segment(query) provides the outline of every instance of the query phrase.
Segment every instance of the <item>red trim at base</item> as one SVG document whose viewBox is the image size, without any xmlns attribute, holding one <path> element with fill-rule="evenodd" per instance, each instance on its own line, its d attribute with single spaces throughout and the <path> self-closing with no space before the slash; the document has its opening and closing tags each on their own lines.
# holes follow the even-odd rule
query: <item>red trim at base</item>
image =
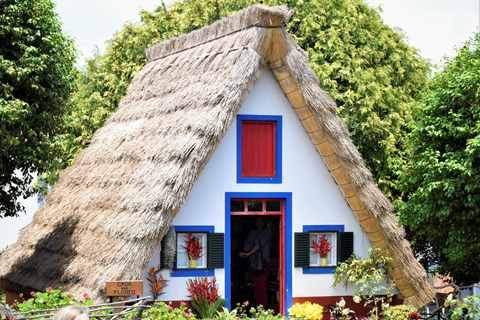
<svg viewBox="0 0 480 320">
<path fill-rule="evenodd" d="M 328 304 L 335 304 L 341 300 L 342 296 L 328 296 L 326 297 L 292 297 L 292 306 L 296 303 L 302 303 L 307 301 L 321 305 L 324 309 L 324 315 L 323 320 L 330 320 L 330 315 L 327 309 Z M 346 307 L 354 311 L 359 316 L 367 316 L 370 309 L 364 306 L 363 302 L 355 303 L 352 296 L 343 296 L 346 303 Z M 403 304 L 403 298 L 399 295 L 394 295 L 392 301 L 391 305 L 396 305 Z"/>
<path fill-rule="evenodd" d="M 6 301 L 5 301 L 8 305 L 12 306 L 15 301 L 16 300 L 21 302 L 22 300 L 18 293 L 14 293 L 7 291 L 5 291 Z"/>
</svg>

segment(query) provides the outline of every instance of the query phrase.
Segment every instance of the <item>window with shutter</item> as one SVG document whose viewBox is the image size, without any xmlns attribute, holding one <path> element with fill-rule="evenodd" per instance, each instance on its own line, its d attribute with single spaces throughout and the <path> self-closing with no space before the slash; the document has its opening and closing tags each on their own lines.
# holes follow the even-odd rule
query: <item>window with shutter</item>
<svg viewBox="0 0 480 320">
<path fill-rule="evenodd" d="M 308 273 L 317 274 L 334 272 L 337 264 L 346 260 L 350 257 L 353 252 L 353 232 L 344 232 L 344 225 L 306 225 L 302 228 L 304 232 L 295 233 L 295 267 L 303 267 L 303 273 Z M 321 237 L 325 238 L 331 246 L 331 249 L 326 256 L 326 265 L 322 264 L 320 254 L 315 252 L 312 241 L 314 241 L 318 244 Z"/>
<path fill-rule="evenodd" d="M 171 275 L 173 277 L 196 276 L 210 276 L 214 275 L 214 269 L 219 268 L 224 268 L 224 233 L 214 233 L 214 226 L 174 226 L 176 234 L 176 250 L 174 266 Z M 188 237 L 189 235 L 198 239 L 202 249 L 200 257 L 197 259 L 194 268 L 189 262 L 189 257 L 186 249 Z M 167 245 L 165 241 L 161 241 L 162 248 L 161 252 L 164 252 L 163 248 Z M 161 265 L 163 265 L 163 261 L 165 257 L 161 254 Z"/>
<path fill-rule="evenodd" d="M 282 116 L 237 115 L 237 183 L 281 183 L 282 171 L 282 167 L 281 150 L 282 146 L 281 142 L 282 136 Z"/>
</svg>

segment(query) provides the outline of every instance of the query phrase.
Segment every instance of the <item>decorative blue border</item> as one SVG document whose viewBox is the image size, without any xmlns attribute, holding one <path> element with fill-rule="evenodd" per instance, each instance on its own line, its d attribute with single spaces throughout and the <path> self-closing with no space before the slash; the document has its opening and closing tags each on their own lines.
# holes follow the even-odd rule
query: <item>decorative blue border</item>
<svg viewBox="0 0 480 320">
<path fill-rule="evenodd" d="M 177 269 L 177 270 L 173 269 L 171 273 L 170 277 L 185 277 L 208 276 L 215 276 L 215 269 L 201 269 L 197 270 L 191 269 L 181 270 Z M 209 232 L 214 233 L 214 226 L 206 226 L 196 225 L 194 226 L 174 226 L 175 232 Z"/>
<path fill-rule="evenodd" d="M 303 228 L 303 232 L 316 231 L 335 231 L 344 232 L 345 226 L 343 225 L 304 225 Z M 323 267 L 315 268 L 305 268 L 304 266 L 303 270 L 303 274 L 329 274 L 334 273 L 336 267 L 327 268 Z"/>
<path fill-rule="evenodd" d="M 268 198 L 272 199 L 274 198 L 285 199 L 285 271 L 285 308 L 286 316 L 288 316 L 288 310 L 292 305 L 292 280 L 293 262 L 292 258 L 293 254 L 292 247 L 292 192 L 225 192 L 225 263 L 227 267 L 225 269 L 225 298 L 227 301 L 225 306 L 230 309 L 230 284 L 231 280 L 230 259 L 231 259 L 230 252 L 231 242 L 230 244 L 231 235 L 230 230 L 231 216 L 230 203 L 232 198 L 252 198 L 257 199 Z"/>
<path fill-rule="evenodd" d="M 282 116 L 251 115 L 241 115 L 237 114 L 237 183 L 282 183 Z M 276 152 L 275 155 L 275 165 L 276 177 L 271 178 L 269 177 L 241 177 L 242 160 L 241 162 L 242 146 L 241 140 L 242 132 L 242 126 L 241 124 L 242 120 L 274 121 L 277 121 L 276 127 L 276 131 L 275 138 L 276 136 L 275 147 Z"/>
</svg>

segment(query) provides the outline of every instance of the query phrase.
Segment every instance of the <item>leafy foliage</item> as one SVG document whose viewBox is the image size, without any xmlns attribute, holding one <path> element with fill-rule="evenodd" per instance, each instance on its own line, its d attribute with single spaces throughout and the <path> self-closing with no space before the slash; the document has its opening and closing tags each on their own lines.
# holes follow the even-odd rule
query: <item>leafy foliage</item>
<svg viewBox="0 0 480 320">
<path fill-rule="evenodd" d="M 84 300 L 78 302 L 73 295 L 67 292 L 62 292 L 61 289 L 55 290 L 49 287 L 43 292 L 36 292 L 32 291 L 29 299 L 24 299 L 24 294 L 20 292 L 20 297 L 22 298 L 22 302 L 15 301 L 14 308 L 20 312 L 28 312 L 32 315 L 42 315 L 69 305 L 76 305 L 89 306 L 93 304 L 93 299 L 86 294 L 83 295 Z M 33 312 L 33 311 L 43 310 L 39 312 Z"/>
<path fill-rule="evenodd" d="M 350 129 L 352 139 L 359 149 L 382 191 L 392 199 L 398 198 L 391 163 L 393 158 L 400 156 L 399 150 L 404 148 L 399 138 L 406 133 L 405 122 L 410 121 L 410 111 L 416 92 L 424 82 L 428 67 L 415 50 L 407 45 L 402 34 L 383 24 L 378 12 L 360 0 L 308 0 L 186 0 L 174 2 L 170 7 L 163 4 L 152 12 L 141 11 L 141 23 L 127 23 L 108 43 L 105 53 L 88 60 L 74 97 L 68 129 L 60 139 L 64 148 L 64 154 L 57 164 L 44 178 L 50 185 L 55 182 L 60 171 L 73 163 L 76 157 L 89 143 L 93 134 L 117 108 L 134 76 L 146 63 L 145 52 L 148 47 L 159 42 L 200 28 L 252 4 L 261 2 L 266 5 L 286 5 L 294 10 L 294 14 L 286 28 L 308 55 L 312 66 L 318 76 L 322 86 L 338 103 L 340 116 L 345 120 Z"/>
<path fill-rule="evenodd" d="M 357 287 L 354 293 L 355 298 L 359 296 L 364 300 L 364 307 L 370 306 L 372 310 L 368 311 L 372 318 L 379 319 L 379 313 L 382 313 L 392 300 L 393 292 L 395 285 L 391 280 L 388 272 L 392 269 L 388 262 L 392 259 L 387 256 L 388 251 L 377 248 L 368 248 L 369 259 L 362 259 L 354 253 L 347 261 L 341 263 L 335 271 L 334 276 L 335 280 L 333 286 L 334 287 L 343 280 L 345 288 L 352 284 Z M 384 279 L 392 284 L 387 288 L 381 283 Z M 378 296 L 385 291 L 386 296 Z"/>
<path fill-rule="evenodd" d="M 396 305 L 394 306 L 390 306 L 386 308 L 384 312 L 385 320 L 410 320 L 411 316 L 408 315 L 412 313 L 417 313 L 418 311 L 415 307 L 407 305 Z"/>
<path fill-rule="evenodd" d="M 443 71 L 436 74 L 414 110 L 414 120 L 411 125 L 413 130 L 406 138 L 408 162 L 399 163 L 400 188 L 409 199 L 404 204 L 398 207 L 399 215 L 408 232 L 407 234 L 420 258 L 438 266 L 438 272 L 444 275 L 450 275 L 457 284 L 470 284 L 480 281 L 480 265 L 475 257 L 480 257 L 480 235 L 478 231 L 480 224 L 480 165 L 480 43 L 477 35 L 465 43 L 463 47 L 459 48 L 456 57 L 445 62 Z"/>
<path fill-rule="evenodd" d="M 73 41 L 61 32 L 61 25 L 57 15 L 54 11 L 54 4 L 49 0 L 2 0 L 0 6 L 0 169 L 0 216 L 14 216 L 24 209 L 18 201 L 18 197 L 28 197 L 32 192 L 30 185 L 33 179 L 32 173 L 46 171 L 58 151 L 53 139 L 63 121 L 62 117 L 65 112 L 75 73 L 74 66 L 76 52 L 73 45 Z"/>
<path fill-rule="evenodd" d="M 212 277 L 210 282 L 207 277 L 197 277 L 195 280 L 189 279 L 187 282 L 187 288 L 190 293 L 190 299 L 191 297 L 190 305 L 193 312 L 201 319 L 211 319 L 221 311 L 226 302 L 226 300 L 219 297 L 216 282 L 216 278 Z"/>
</svg>

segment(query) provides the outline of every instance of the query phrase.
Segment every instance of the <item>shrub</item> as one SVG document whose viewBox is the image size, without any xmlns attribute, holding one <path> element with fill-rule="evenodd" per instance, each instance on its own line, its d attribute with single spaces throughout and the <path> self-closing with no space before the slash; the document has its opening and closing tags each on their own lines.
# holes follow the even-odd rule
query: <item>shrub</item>
<svg viewBox="0 0 480 320">
<path fill-rule="evenodd" d="M 187 308 L 186 303 L 182 301 L 179 308 L 173 308 L 170 301 L 169 305 L 164 302 L 155 302 L 150 309 L 144 312 L 144 317 L 146 312 L 147 316 L 148 314 L 148 319 L 157 320 L 171 320 L 175 319 L 184 320 L 194 317 L 194 315 L 191 310 Z"/>
<path fill-rule="evenodd" d="M 415 307 L 407 305 L 398 305 L 394 306 L 391 306 L 387 307 L 384 311 L 384 319 L 387 320 L 409 320 L 411 319 L 410 314 L 413 313 L 417 313 L 418 311 Z"/>
<path fill-rule="evenodd" d="M 190 303 L 191 308 L 193 311 L 199 318 L 204 319 L 213 318 L 222 308 L 225 305 L 226 301 L 225 299 L 221 299 L 218 294 L 218 289 L 216 285 L 216 278 L 212 277 L 211 281 L 209 283 L 208 277 L 198 277 L 194 280 L 189 279 L 187 282 L 187 288 L 190 293 L 191 300 Z"/>
<path fill-rule="evenodd" d="M 22 303 L 16 300 L 13 305 L 13 308 L 17 310 L 17 312 L 30 312 L 34 315 L 42 314 L 57 310 L 63 307 L 71 305 L 81 305 L 88 306 L 93 304 L 93 299 L 91 298 L 85 293 L 81 302 L 76 301 L 73 295 L 67 292 L 61 292 L 61 288 L 55 290 L 49 287 L 43 292 L 36 292 L 32 291 L 29 295 L 33 296 L 27 300 L 24 299 L 24 294 L 20 292 L 20 296 L 22 299 Z M 41 310 L 41 312 L 32 312 Z"/>
</svg>

